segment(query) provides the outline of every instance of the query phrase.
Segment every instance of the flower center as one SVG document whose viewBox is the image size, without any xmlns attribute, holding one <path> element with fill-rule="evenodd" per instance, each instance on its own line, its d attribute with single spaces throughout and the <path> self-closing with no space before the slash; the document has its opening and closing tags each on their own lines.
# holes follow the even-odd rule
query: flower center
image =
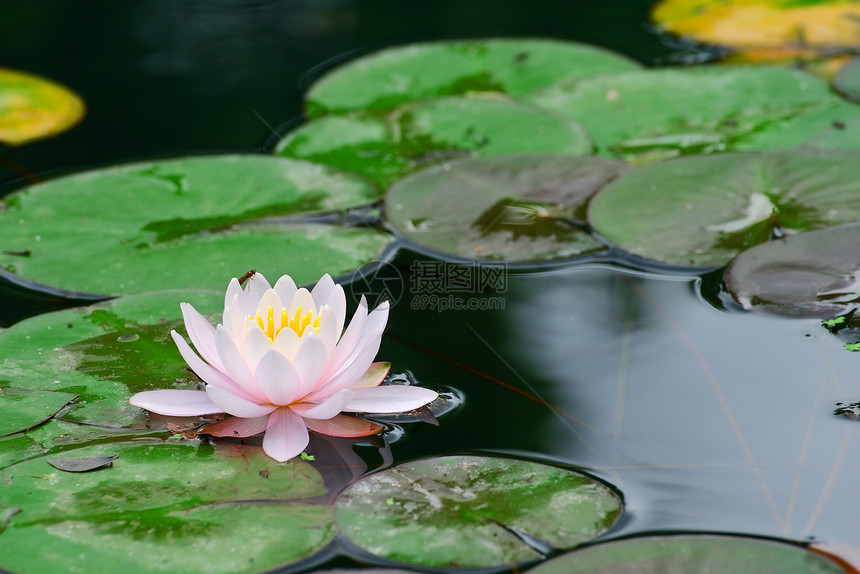
<svg viewBox="0 0 860 574">
<path fill-rule="evenodd" d="M 298 306 L 293 315 L 291 317 L 286 307 L 281 309 L 279 321 L 275 321 L 275 314 L 272 306 L 268 306 L 267 312 L 265 317 L 258 312 L 255 316 L 249 315 L 247 325 L 256 322 L 266 335 L 270 343 L 273 343 L 278 334 L 284 329 L 288 328 L 293 330 L 299 337 L 309 325 L 318 335 L 321 316 L 314 317 L 314 310 L 309 310 L 304 314 L 302 306 Z"/>
</svg>

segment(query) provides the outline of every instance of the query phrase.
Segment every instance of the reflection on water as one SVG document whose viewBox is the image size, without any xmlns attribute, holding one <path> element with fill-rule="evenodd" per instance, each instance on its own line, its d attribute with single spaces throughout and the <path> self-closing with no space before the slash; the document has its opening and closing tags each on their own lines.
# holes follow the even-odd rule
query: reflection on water
<svg viewBox="0 0 860 574">
<path fill-rule="evenodd" d="M 159 77 L 180 76 L 205 91 L 225 92 L 256 76 L 258 69 L 248 63 L 261 61 L 286 63 L 290 56 L 322 37 L 346 32 L 355 25 L 355 15 L 343 0 L 282 0 L 264 3 L 252 0 L 212 0 L 204 2 L 165 0 L 150 0 L 135 7 L 132 16 L 135 35 L 148 48 L 139 63 L 147 73 Z M 199 82 L 203 78 L 218 76 L 219 82 Z"/>
<path fill-rule="evenodd" d="M 814 537 L 860 544 L 853 517 L 860 509 L 854 494 L 860 462 L 848 454 L 860 428 L 855 421 L 832 416 L 834 402 L 860 398 L 856 358 L 814 321 L 776 319 L 716 310 L 698 297 L 691 281 L 635 275 L 607 267 L 592 266 L 544 273 L 509 276 L 506 310 L 457 313 L 413 312 L 402 302 L 394 308 L 390 328 L 395 334 L 483 372 L 532 396 L 533 400 L 452 367 L 444 382 L 461 388 L 467 395 L 466 407 L 428 433 L 441 437 L 433 444 L 403 446 L 423 451 L 441 452 L 488 449 L 584 467 L 623 490 L 631 517 L 618 534 L 659 529 L 734 531 L 794 538 Z"/>
</svg>

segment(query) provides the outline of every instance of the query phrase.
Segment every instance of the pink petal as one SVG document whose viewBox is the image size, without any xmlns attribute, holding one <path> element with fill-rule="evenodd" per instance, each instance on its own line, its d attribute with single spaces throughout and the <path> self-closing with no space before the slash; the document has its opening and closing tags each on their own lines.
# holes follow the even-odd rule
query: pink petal
<svg viewBox="0 0 860 574">
<path fill-rule="evenodd" d="M 238 342 L 240 353 L 244 351 L 243 345 L 246 328 L 248 321 L 248 314 L 242 310 L 242 306 L 237 296 L 235 297 L 232 304 L 223 312 L 223 328 L 229 332 L 234 342 Z"/>
<path fill-rule="evenodd" d="M 269 306 L 273 307 L 273 316 L 276 326 L 280 324 L 281 309 L 284 307 L 280 298 L 273 289 L 268 289 L 262 296 L 257 305 L 255 313 L 261 316 L 265 319 L 267 319 Z"/>
<path fill-rule="evenodd" d="M 158 414 L 170 416 L 196 416 L 223 412 L 225 411 L 209 399 L 206 391 L 187 390 L 167 389 L 141 392 L 132 396 L 129 401 L 133 405 L 137 406 Z"/>
<path fill-rule="evenodd" d="M 384 430 L 383 426 L 368 420 L 362 419 L 352 416 L 339 414 L 329 419 L 304 419 L 305 424 L 309 430 L 322 434 L 330 436 L 354 438 L 372 435 Z"/>
<path fill-rule="evenodd" d="M 299 306 L 303 308 L 303 314 L 310 310 L 316 312 L 315 302 L 309 292 L 304 288 L 299 288 L 296 292 L 292 300 L 288 306 L 288 311 L 292 317 Z"/>
<path fill-rule="evenodd" d="M 294 367 L 300 382 L 300 389 L 297 396 L 302 397 L 313 391 L 327 366 L 329 354 L 325 345 L 316 335 L 309 334 L 304 337 L 293 362 Z"/>
<path fill-rule="evenodd" d="M 333 289 L 328 299 L 324 304 L 331 308 L 335 318 L 336 318 L 336 332 L 338 337 L 342 334 L 345 322 L 347 307 L 345 294 L 342 286 L 336 284 Z"/>
<path fill-rule="evenodd" d="M 240 286 L 237 278 L 232 278 L 229 283 L 225 296 L 225 301 L 224 305 L 225 309 L 229 307 L 234 303 L 235 297 L 239 296 L 242 292 L 242 287 Z"/>
<path fill-rule="evenodd" d="M 351 352 L 346 357 L 342 358 L 339 366 L 333 371 L 329 371 L 332 377 L 338 375 L 351 366 L 351 365 L 357 358 L 366 356 L 366 351 L 368 347 L 375 345 L 377 349 L 380 343 L 381 337 L 388 319 L 389 305 L 387 301 L 382 303 L 372 312 L 368 316 L 358 340 Z"/>
<path fill-rule="evenodd" d="M 247 286 L 245 294 L 251 306 L 252 311 L 247 314 L 253 315 L 259 301 L 263 296 L 263 294 L 271 288 L 271 286 L 262 273 L 258 272 L 247 280 Z"/>
<path fill-rule="evenodd" d="M 391 363 L 387 362 L 376 362 L 371 365 L 360 379 L 349 387 L 353 389 L 375 387 L 379 385 L 386 377 L 390 369 Z"/>
<path fill-rule="evenodd" d="M 310 400 L 317 400 L 322 397 L 330 395 L 343 389 L 351 387 L 360 380 L 370 367 L 377 353 L 381 339 L 377 339 L 374 346 L 366 347 L 362 354 L 357 356 L 339 373 L 333 376 L 322 384 L 318 385 L 317 389 L 307 397 Z"/>
<path fill-rule="evenodd" d="M 230 392 L 213 386 L 207 386 L 205 391 L 212 403 L 216 404 L 219 408 L 217 412 L 224 412 L 238 417 L 247 418 L 254 418 L 266 415 L 272 412 L 276 407 L 270 404 L 259 404 L 245 400 Z"/>
<path fill-rule="evenodd" d="M 267 426 L 263 441 L 263 448 L 267 455 L 280 462 L 284 462 L 300 454 L 307 446 L 309 439 L 307 428 L 302 417 L 294 414 L 287 408 L 280 408 L 269 414 Z"/>
<path fill-rule="evenodd" d="M 230 417 L 222 421 L 208 425 L 201 430 L 201 432 L 210 435 L 220 437 L 245 437 L 257 435 L 265 430 L 267 425 L 268 416 L 260 416 L 262 417 L 250 418 Z"/>
<path fill-rule="evenodd" d="M 287 275 L 283 275 L 278 280 L 273 288 L 278 295 L 281 301 L 284 306 L 288 305 L 292 300 L 297 290 L 296 284 L 291 277 Z"/>
<path fill-rule="evenodd" d="M 198 357 L 184 339 L 173 329 L 171 335 L 182 357 L 193 371 L 204 381 L 209 385 L 219 387 L 243 398 L 247 400 L 253 400 L 253 397 L 247 393 L 234 381 L 220 371 L 215 369 Z"/>
<path fill-rule="evenodd" d="M 354 399 L 342 410 L 350 412 L 389 413 L 396 413 L 414 410 L 431 402 L 439 395 L 435 392 L 422 387 L 401 385 L 387 385 L 370 388 L 363 388 L 353 389 Z"/>
<path fill-rule="evenodd" d="M 362 295 L 357 309 L 336 347 L 334 352 L 331 357 L 327 368 L 324 375 L 326 377 L 332 376 L 343 363 L 354 351 L 361 339 L 368 313 L 366 298 Z"/>
<path fill-rule="evenodd" d="M 346 389 L 335 394 L 329 398 L 317 404 L 311 403 L 300 403 L 289 406 L 291 410 L 302 417 L 316 419 L 329 419 L 340 413 L 344 408 L 348 404 L 353 400 L 353 393 L 355 392 L 350 389 Z"/>
<path fill-rule="evenodd" d="M 206 319 L 191 305 L 187 303 L 180 303 L 180 308 L 183 316 L 185 327 L 191 341 L 198 352 L 205 360 L 216 368 L 223 371 L 223 367 L 217 353 L 215 342 L 215 329 L 210 322 Z"/>
<path fill-rule="evenodd" d="M 327 273 L 321 277 L 313 288 L 310 293 L 315 303 L 317 309 L 321 308 L 327 301 L 335 285 L 335 284 L 330 275 Z"/>
<path fill-rule="evenodd" d="M 271 345 L 268 338 L 261 328 L 256 323 L 250 325 L 245 336 L 243 353 L 246 364 L 252 372 L 256 371 L 259 361 L 265 354 L 271 350 Z"/>
<path fill-rule="evenodd" d="M 235 344 L 229 332 L 219 326 L 216 330 L 216 346 L 227 373 L 245 392 L 259 402 L 265 401 L 266 397 L 259 388 L 244 358 L 240 353 Z"/>
<path fill-rule="evenodd" d="M 283 329 L 277 336 L 271 347 L 276 350 L 286 357 L 290 361 L 294 360 L 299 348 L 301 344 L 301 340 L 297 334 L 291 329 Z"/>
<path fill-rule="evenodd" d="M 337 324 L 337 318 L 331 308 L 325 304 L 320 311 L 320 319 L 318 332 L 318 336 L 325 345 L 328 351 L 330 357 L 336 346 L 337 340 L 340 334 Z"/>
<path fill-rule="evenodd" d="M 259 363 L 255 375 L 258 384 L 267 397 L 269 402 L 275 405 L 284 406 L 288 405 L 301 396 L 299 392 L 300 388 L 299 375 L 291 363 L 280 353 L 276 350 L 269 350 L 262 358 Z"/>
</svg>

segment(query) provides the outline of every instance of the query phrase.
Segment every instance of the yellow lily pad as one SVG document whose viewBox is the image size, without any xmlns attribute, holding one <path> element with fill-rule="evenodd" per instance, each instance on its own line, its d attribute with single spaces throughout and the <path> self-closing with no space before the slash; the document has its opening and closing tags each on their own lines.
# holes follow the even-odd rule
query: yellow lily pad
<svg viewBox="0 0 860 574">
<path fill-rule="evenodd" d="M 736 47 L 790 45 L 824 47 L 854 46 L 860 43 L 860 5 L 849 0 L 663 0 L 654 7 L 652 19 L 669 32 L 694 38 L 699 41 Z"/>
<path fill-rule="evenodd" d="M 48 79 L 24 72 L 4 68 L 0 68 L 0 142 L 13 146 L 55 135 L 70 128 L 79 122 L 85 113 L 85 104 L 79 96 L 67 88 Z"/>
<path fill-rule="evenodd" d="M 847 0 L 664 0 L 654 7 L 651 18 L 669 32 L 694 38 L 699 41 L 728 46 L 771 46 L 789 44 L 804 46 L 853 46 L 860 43 L 860 4 Z"/>
</svg>

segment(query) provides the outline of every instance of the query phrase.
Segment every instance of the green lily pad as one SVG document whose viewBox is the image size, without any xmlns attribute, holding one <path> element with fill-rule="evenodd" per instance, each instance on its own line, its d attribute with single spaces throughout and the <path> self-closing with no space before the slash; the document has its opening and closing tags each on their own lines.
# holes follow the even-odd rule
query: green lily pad
<svg viewBox="0 0 860 574">
<path fill-rule="evenodd" d="M 422 168 L 456 159 L 523 152 L 587 155 L 591 152 L 591 141 L 581 126 L 564 117 L 499 97 L 454 97 L 406 105 L 387 113 L 375 112 L 359 112 L 344 116 L 329 116 L 310 122 L 288 134 L 276 147 L 276 153 L 330 165 L 364 174 L 384 188 L 408 174 Z"/>
<path fill-rule="evenodd" d="M 687 157 L 640 169 L 608 185 L 592 199 L 587 217 L 597 232 L 611 242 L 634 255 L 678 266 L 718 267 L 726 264 L 741 251 L 774 238 L 860 220 L 860 195 L 856 191 L 860 153 L 836 151 L 796 150 L 776 152 Z"/>
<path fill-rule="evenodd" d="M 76 456 L 119 456 L 112 467 L 89 473 L 65 473 L 53 469 L 43 457 L 4 468 L 0 482 L 0 500 L 21 510 L 10 517 L 0 537 L 0 567 L 20 574 L 55 571 L 180 573 L 194 571 L 205 563 L 207 572 L 265 572 L 308 557 L 329 543 L 334 537 L 332 507 L 302 501 L 326 493 L 321 476 L 307 462 L 295 461 L 283 464 L 272 461 L 259 448 L 234 444 L 118 443 L 81 448 L 73 451 Z"/>
<path fill-rule="evenodd" d="M 744 308 L 782 315 L 827 318 L 843 314 L 860 306 L 860 224 L 851 224 L 801 234 L 784 240 L 760 245 L 741 253 L 728 267 L 725 276 L 726 285 L 732 295 Z"/>
<path fill-rule="evenodd" d="M 442 42 L 406 45 L 384 50 L 339 66 L 312 85 L 306 97 L 306 113 L 312 117 L 328 113 L 340 113 L 364 109 L 387 109 L 406 102 L 474 92 L 500 92 L 517 96 L 566 80 L 574 80 L 605 73 L 612 73 L 636 69 L 639 65 L 623 56 L 591 46 L 543 39 L 491 39 L 487 40 Z"/>
<path fill-rule="evenodd" d="M 44 453 L 44 449 L 40 445 L 25 434 L 16 434 L 0 438 L 0 469 L 12 464 L 38 456 Z M 2 511 L 2 505 L 0 505 L 0 511 Z"/>
<path fill-rule="evenodd" d="M 584 126 L 595 143 L 599 154 L 635 157 L 651 150 L 661 150 L 669 156 L 728 150 L 733 139 L 776 121 L 784 120 L 810 107 L 823 104 L 833 99 L 827 84 L 801 71 L 769 66 L 734 66 L 632 71 L 555 86 L 526 97 L 529 102 L 549 110 L 565 114 Z"/>
<path fill-rule="evenodd" d="M 207 291 L 165 291 L 118 299 L 83 308 L 75 308 L 42 315 L 21 322 L 0 334 L 0 385 L 39 391 L 61 392 L 64 405 L 74 393 L 80 395 L 73 408 L 63 414 L 65 420 L 114 427 L 147 427 L 146 412 L 129 404 L 127 399 L 136 392 L 164 388 L 198 388 L 169 335 L 171 328 L 183 331 L 179 302 L 189 302 L 202 313 L 215 314 L 223 309 L 223 292 Z"/>
<path fill-rule="evenodd" d="M 0 419 L 0 437 L 26 430 L 44 422 L 49 419 L 63 407 L 76 398 L 76 394 L 60 392 L 23 390 L 14 388 L 0 388 L 0 412 L 4 413 Z"/>
<path fill-rule="evenodd" d="M 356 545 L 383 558 L 416 565 L 444 568 L 485 568 L 538 559 L 546 548 L 570 548 L 601 534 L 613 525 L 621 513 L 622 505 L 617 496 L 605 486 L 581 474 L 542 464 L 498 458 L 467 456 L 449 456 L 416 461 L 365 477 L 347 488 L 336 501 L 335 519 L 340 532 Z"/>
<path fill-rule="evenodd" d="M 789 119 L 765 125 L 753 132 L 744 135 L 733 141 L 731 148 L 740 151 L 759 151 L 796 148 L 802 146 L 826 149 L 841 149 L 860 150 L 860 106 L 839 100 L 806 110 Z"/>
<path fill-rule="evenodd" d="M 845 574 L 845 570 L 829 559 L 812 553 L 797 545 L 761 539 L 714 535 L 675 535 L 671 536 L 651 536 L 604 543 L 564 555 L 542 564 L 530 571 L 534 574 L 616 574 L 622 572 L 639 574 L 690 573 L 727 574 L 759 574 L 763 572 L 782 572 L 796 574 Z"/>
<path fill-rule="evenodd" d="M 211 156 L 133 164 L 71 175 L 24 189 L 7 197 L 7 206 L 0 214 L 0 233 L 4 238 L 0 266 L 26 279 L 72 291 L 108 294 L 126 294 L 185 287 L 223 289 L 229 277 L 240 275 L 250 268 L 266 266 L 289 272 L 298 283 L 316 281 L 325 271 L 337 276 L 376 258 L 391 237 L 372 230 L 311 223 L 250 223 L 272 216 L 301 216 L 345 209 L 373 201 L 380 193 L 375 186 L 361 177 L 303 161 L 252 155 L 248 156 Z"/>
<path fill-rule="evenodd" d="M 0 142 L 10 145 L 19 145 L 35 140 L 55 135 L 72 127 L 80 121 L 85 112 L 85 105 L 79 96 L 67 88 L 50 80 L 33 74 L 4 68 L 0 68 Z"/>
<path fill-rule="evenodd" d="M 401 180 L 390 189 L 386 198 L 386 214 L 397 231 L 413 241 L 436 250 L 465 257 L 518 261 L 540 261 L 568 257 L 605 248 L 584 229 L 571 223 L 584 223 L 586 205 L 591 196 L 604 185 L 630 169 L 624 163 L 602 158 L 528 154 L 468 159 L 428 169 Z"/>
<path fill-rule="evenodd" d="M 855 58 L 841 68 L 832 81 L 833 88 L 843 96 L 852 101 L 860 101 L 860 58 Z"/>
</svg>

